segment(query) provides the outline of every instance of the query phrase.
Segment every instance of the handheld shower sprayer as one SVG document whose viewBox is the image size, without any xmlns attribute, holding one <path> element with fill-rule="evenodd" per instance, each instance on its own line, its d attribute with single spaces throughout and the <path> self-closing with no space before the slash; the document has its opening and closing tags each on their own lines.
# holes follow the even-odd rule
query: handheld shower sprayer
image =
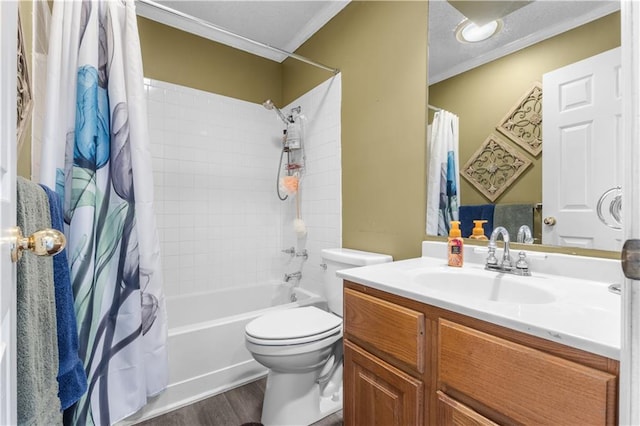
<svg viewBox="0 0 640 426">
<path fill-rule="evenodd" d="M 287 124 L 291 122 L 282 112 L 279 108 L 275 106 L 275 105 L 271 99 L 267 99 L 262 105 L 267 109 L 270 110 L 274 110 L 285 124 Z"/>
<path fill-rule="evenodd" d="M 298 238 L 303 238 L 307 233 L 305 225 L 300 216 L 300 205 L 299 184 L 304 166 L 304 156 L 302 140 L 302 110 L 300 106 L 291 109 L 291 114 L 287 117 L 280 109 L 276 107 L 272 100 L 268 99 L 262 104 L 265 109 L 270 110 L 274 110 L 286 126 L 284 133 L 280 155 L 276 180 L 276 190 L 278 198 L 282 201 L 288 200 L 289 195 L 295 195 L 296 205 L 296 218 L 294 221 L 294 229 Z M 284 167 L 287 175 L 281 178 L 281 173 L 283 170 L 283 160 L 286 152 L 286 162 Z"/>
</svg>

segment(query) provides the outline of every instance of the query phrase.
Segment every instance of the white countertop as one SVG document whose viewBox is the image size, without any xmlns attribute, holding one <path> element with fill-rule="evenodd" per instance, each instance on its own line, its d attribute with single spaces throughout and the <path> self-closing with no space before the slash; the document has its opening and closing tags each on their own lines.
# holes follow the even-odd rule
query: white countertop
<svg viewBox="0 0 640 426">
<path fill-rule="evenodd" d="M 419 275 L 431 271 L 446 275 L 455 269 L 463 273 L 484 276 L 495 274 L 495 280 L 514 276 L 484 270 L 482 250 L 467 246 L 465 250 L 465 265 L 461 268 L 449 268 L 445 260 L 446 244 L 438 242 L 424 242 L 423 247 L 423 257 L 400 261 L 337 271 L 339 277 L 374 288 L 499 325 L 529 334 L 614 359 L 619 360 L 621 332 L 620 317 L 621 297 L 608 291 L 608 286 L 615 282 L 620 283 L 619 261 L 585 257 L 551 254 L 532 254 L 532 277 L 517 277 L 521 281 L 553 294 L 553 301 L 546 303 L 522 303 L 494 301 L 430 287 L 428 283 L 414 279 Z M 566 265 L 567 275 L 551 274 L 545 272 L 561 269 Z M 442 257 L 424 255 L 436 253 L 441 249 Z M 517 258 L 517 252 L 512 254 Z"/>
</svg>

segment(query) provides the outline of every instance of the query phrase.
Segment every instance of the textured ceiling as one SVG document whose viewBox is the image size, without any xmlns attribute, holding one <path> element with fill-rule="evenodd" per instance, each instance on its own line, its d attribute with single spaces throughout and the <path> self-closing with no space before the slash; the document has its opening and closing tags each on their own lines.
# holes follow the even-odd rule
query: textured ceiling
<svg viewBox="0 0 640 426">
<path fill-rule="evenodd" d="M 501 18 L 528 4 L 533 0 L 522 1 L 514 0 L 492 0 L 482 1 L 478 0 L 474 1 L 466 0 L 446 0 L 463 15 L 478 26 L 484 25 L 496 19 Z"/>
<path fill-rule="evenodd" d="M 618 1 L 575 1 L 536 0 L 503 17 L 504 27 L 500 33 L 486 41 L 477 43 L 461 43 L 457 41 L 454 29 L 466 18 L 446 0 L 431 0 L 429 4 L 429 83 L 433 84 L 490 61 L 571 29 L 618 10 L 620 6 Z"/>
<path fill-rule="evenodd" d="M 170 1 L 161 0 L 156 3 L 202 20 L 242 36 L 292 53 L 349 3 L 349 0 L 291 0 L 279 1 L 269 0 L 253 1 L 249 0 L 221 1 L 186 0 Z M 287 59 L 285 55 L 224 34 L 150 6 L 151 1 L 136 1 L 137 13 L 145 17 L 195 34 L 279 62 Z"/>
<path fill-rule="evenodd" d="M 429 0 L 429 84 L 435 83 L 613 12 L 620 9 L 619 1 L 615 0 L 540 0 L 528 2 L 500 0 L 484 1 L 480 0 L 454 1 L 462 9 L 470 4 L 474 7 L 474 12 L 467 12 L 484 16 L 482 8 L 508 13 L 503 19 L 505 27 L 498 35 L 484 42 L 469 44 L 460 44 L 455 38 L 455 28 L 466 17 L 447 0 Z M 258 0 L 223 0 L 219 1 L 187 0 L 160 1 L 155 2 L 240 35 L 289 52 L 293 52 L 348 4 L 350 0 Z M 138 0 L 136 4 L 139 15 L 231 46 L 279 62 L 286 60 L 286 55 L 219 32 L 201 24 L 151 6 L 151 0 Z M 341 64 L 327 64 L 339 68 Z"/>
</svg>

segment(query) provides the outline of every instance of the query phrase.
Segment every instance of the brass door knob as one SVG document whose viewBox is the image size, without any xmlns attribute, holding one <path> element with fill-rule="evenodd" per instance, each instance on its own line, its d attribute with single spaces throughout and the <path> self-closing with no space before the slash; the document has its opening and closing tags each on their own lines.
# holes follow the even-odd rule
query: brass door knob
<svg viewBox="0 0 640 426">
<path fill-rule="evenodd" d="M 66 239 L 63 233 L 54 229 L 46 229 L 38 231 L 27 237 L 23 237 L 21 229 L 17 227 L 14 230 L 15 241 L 12 245 L 11 250 L 11 254 L 12 262 L 17 262 L 21 257 L 23 251 L 28 250 L 39 256 L 52 256 L 62 251 L 66 244 Z"/>
<path fill-rule="evenodd" d="M 543 219 L 543 223 L 546 225 L 553 226 L 556 224 L 556 218 L 554 217 L 548 216 L 550 217 L 546 217 Z"/>
</svg>

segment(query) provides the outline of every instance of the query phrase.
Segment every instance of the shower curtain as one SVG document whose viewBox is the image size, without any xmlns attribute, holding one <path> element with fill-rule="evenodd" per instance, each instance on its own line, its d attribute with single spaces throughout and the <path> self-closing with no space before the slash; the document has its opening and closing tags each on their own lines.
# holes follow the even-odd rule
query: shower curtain
<svg viewBox="0 0 640 426">
<path fill-rule="evenodd" d="M 149 396 L 159 393 L 166 387 L 168 376 L 166 344 L 167 328 L 160 263 L 159 243 L 153 210 L 153 188 L 140 48 L 133 0 L 85 0 L 80 1 L 55 1 L 53 10 L 47 68 L 46 116 L 43 131 L 41 183 L 55 189 L 64 201 L 64 220 L 79 337 L 79 353 L 88 376 L 88 393 L 64 416 L 75 424 L 112 424 L 135 412 L 145 405 Z"/>
<path fill-rule="evenodd" d="M 458 138 L 458 118 L 455 114 L 442 110 L 435 113 L 432 128 L 428 142 L 428 160 L 426 234 L 446 236 L 449 234 L 451 220 L 458 220 L 459 187 Z"/>
</svg>

